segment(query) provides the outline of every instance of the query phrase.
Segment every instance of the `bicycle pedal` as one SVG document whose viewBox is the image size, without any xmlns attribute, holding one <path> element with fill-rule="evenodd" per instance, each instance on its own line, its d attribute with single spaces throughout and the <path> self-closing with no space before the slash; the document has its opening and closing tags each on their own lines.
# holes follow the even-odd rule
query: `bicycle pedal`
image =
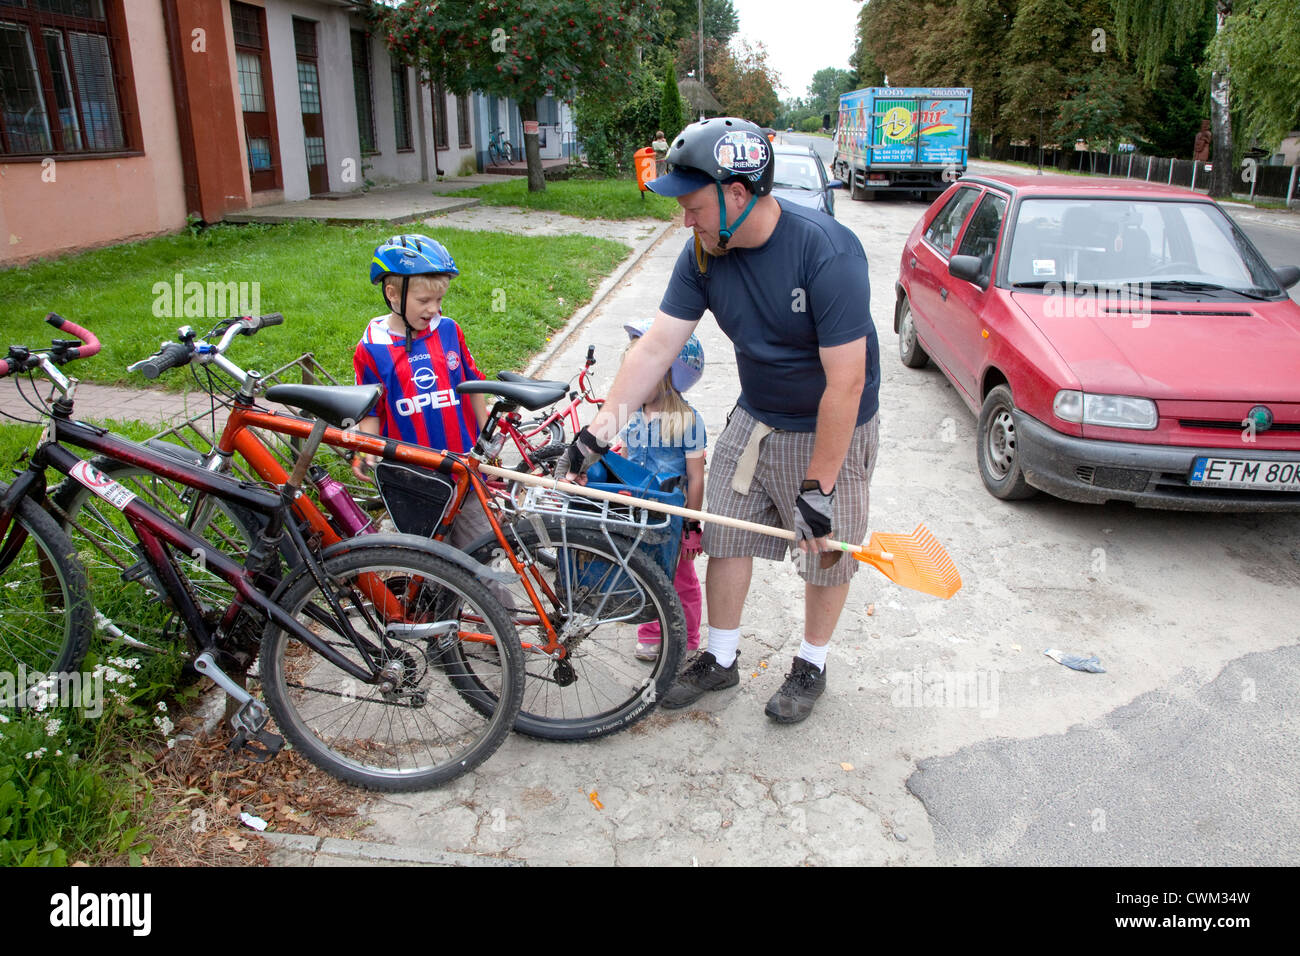
<svg viewBox="0 0 1300 956">
<path fill-rule="evenodd" d="M 283 737 L 264 729 L 251 732 L 240 728 L 229 745 L 229 749 L 232 753 L 241 752 L 250 760 L 256 763 L 265 763 L 274 758 L 282 749 L 284 742 Z"/>
</svg>

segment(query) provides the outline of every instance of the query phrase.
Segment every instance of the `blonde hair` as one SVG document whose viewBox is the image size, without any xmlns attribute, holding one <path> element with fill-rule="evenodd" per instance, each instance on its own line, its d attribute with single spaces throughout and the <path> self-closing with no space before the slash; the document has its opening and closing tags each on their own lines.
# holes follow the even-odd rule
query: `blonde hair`
<svg viewBox="0 0 1300 956">
<path fill-rule="evenodd" d="M 672 372 L 670 368 L 658 385 L 656 392 L 647 400 L 646 405 L 655 404 L 659 405 L 658 413 L 659 433 L 660 441 L 666 445 L 674 445 L 694 427 L 695 419 L 695 412 L 674 385 L 672 381 Z M 625 348 L 624 360 L 625 362 L 639 339 L 635 339 Z"/>
<path fill-rule="evenodd" d="M 445 296 L 450 284 L 451 276 L 445 273 L 417 274 L 406 277 L 390 273 L 384 276 L 382 282 L 386 300 L 390 301 L 387 294 L 391 289 L 400 299 L 401 291 L 401 282 L 403 278 L 409 278 L 408 293 L 419 293 L 431 288 Z"/>
</svg>

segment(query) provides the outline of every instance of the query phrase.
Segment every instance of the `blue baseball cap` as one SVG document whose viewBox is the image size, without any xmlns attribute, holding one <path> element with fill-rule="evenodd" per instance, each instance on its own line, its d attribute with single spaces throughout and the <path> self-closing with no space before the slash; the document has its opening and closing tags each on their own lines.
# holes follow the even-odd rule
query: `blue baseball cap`
<svg viewBox="0 0 1300 956">
<path fill-rule="evenodd" d="M 666 174 L 646 183 L 648 189 L 660 195 L 674 198 L 688 194 L 716 182 L 713 178 L 695 168 L 678 166 Z"/>
</svg>

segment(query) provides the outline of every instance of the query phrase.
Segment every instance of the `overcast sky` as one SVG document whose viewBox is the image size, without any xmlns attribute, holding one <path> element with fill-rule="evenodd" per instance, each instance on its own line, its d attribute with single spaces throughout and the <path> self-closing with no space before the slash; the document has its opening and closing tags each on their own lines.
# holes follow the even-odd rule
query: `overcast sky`
<svg viewBox="0 0 1300 956">
<path fill-rule="evenodd" d="M 861 5 L 855 0 L 732 0 L 739 19 L 738 36 L 752 43 L 762 41 L 768 49 L 768 62 L 779 75 L 784 88 L 776 91 L 782 99 L 805 96 L 813 74 L 826 67 L 849 69 L 849 59 L 853 51 L 858 13 Z"/>
</svg>

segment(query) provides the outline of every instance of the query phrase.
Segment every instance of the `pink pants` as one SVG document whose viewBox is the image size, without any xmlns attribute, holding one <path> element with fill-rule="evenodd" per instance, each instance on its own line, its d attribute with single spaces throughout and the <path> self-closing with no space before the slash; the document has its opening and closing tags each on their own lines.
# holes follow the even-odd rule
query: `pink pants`
<svg viewBox="0 0 1300 956">
<path fill-rule="evenodd" d="M 697 650 L 700 642 L 700 626 L 702 615 L 703 598 L 701 586 L 695 570 L 694 561 L 680 557 L 677 567 L 673 583 L 684 610 L 688 640 L 687 645 L 688 650 Z M 639 626 L 637 633 L 638 641 L 642 643 L 658 643 L 662 637 L 658 623 L 653 622 Z"/>
</svg>

